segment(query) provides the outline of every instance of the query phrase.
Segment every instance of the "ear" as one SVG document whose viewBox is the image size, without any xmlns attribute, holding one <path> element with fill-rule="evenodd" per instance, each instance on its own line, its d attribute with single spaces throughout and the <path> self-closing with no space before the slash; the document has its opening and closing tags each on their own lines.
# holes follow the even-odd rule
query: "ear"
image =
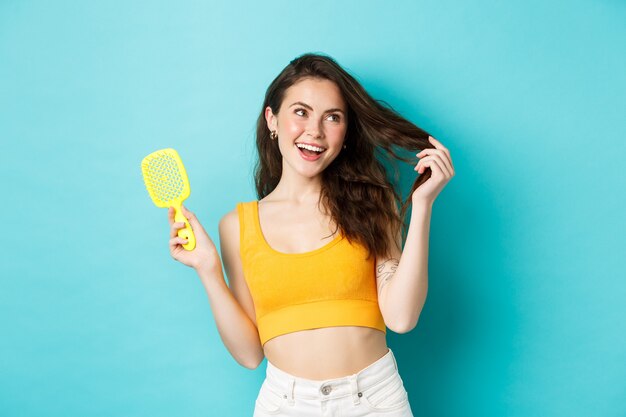
<svg viewBox="0 0 626 417">
<path fill-rule="evenodd" d="M 277 130 L 277 118 L 273 113 L 270 107 L 268 105 L 265 110 L 265 117 L 267 124 L 267 126 L 270 131 Z"/>
</svg>

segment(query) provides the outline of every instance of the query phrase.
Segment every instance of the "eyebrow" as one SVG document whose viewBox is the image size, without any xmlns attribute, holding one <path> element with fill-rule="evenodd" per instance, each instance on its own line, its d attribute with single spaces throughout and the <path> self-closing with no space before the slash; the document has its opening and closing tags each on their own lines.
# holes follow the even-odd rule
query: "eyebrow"
<svg viewBox="0 0 626 417">
<path fill-rule="evenodd" d="M 300 105 L 304 107 L 305 107 L 310 110 L 313 110 L 313 108 L 307 104 L 299 101 L 293 103 L 288 107 L 291 107 L 296 105 Z M 345 113 L 342 109 L 338 108 L 330 108 L 332 109 L 328 109 L 324 112 L 340 112 L 345 114 Z"/>
</svg>

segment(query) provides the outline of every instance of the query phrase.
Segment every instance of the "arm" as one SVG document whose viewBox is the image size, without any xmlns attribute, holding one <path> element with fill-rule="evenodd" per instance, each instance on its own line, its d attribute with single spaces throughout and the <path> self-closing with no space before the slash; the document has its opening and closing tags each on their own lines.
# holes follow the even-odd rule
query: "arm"
<svg viewBox="0 0 626 417">
<path fill-rule="evenodd" d="M 264 355 L 257 330 L 253 302 L 246 284 L 244 280 L 239 253 L 239 225 L 237 211 L 233 210 L 225 215 L 220 221 L 219 225 L 220 243 L 223 263 L 230 282 L 230 289 L 226 284 L 222 270 L 221 265 L 208 269 L 199 270 L 198 273 L 205 288 L 221 339 L 228 350 L 238 363 L 247 368 L 254 369 L 262 362 Z"/>
<path fill-rule="evenodd" d="M 226 284 L 221 271 L 198 271 L 199 277 L 203 280 L 211 308 L 221 339 L 230 353 L 239 364 L 249 369 L 257 368 L 264 356 L 256 327 L 251 321 L 233 295 Z"/>
<path fill-rule="evenodd" d="M 426 299 L 428 288 L 428 252 L 430 221 L 432 210 L 432 204 L 417 204 L 413 203 L 411 217 L 404 249 L 400 252 L 399 248 L 389 257 L 378 261 L 376 266 L 379 302 L 386 325 L 396 333 L 405 333 L 415 328 Z M 397 236 L 395 241 L 400 242 L 402 237 Z"/>
<path fill-rule="evenodd" d="M 407 332 L 413 329 L 416 325 L 427 295 L 428 285 L 428 250 L 430 222 L 434 200 L 443 188 L 455 174 L 449 150 L 440 142 L 431 136 L 427 139 L 434 147 L 425 148 L 415 155 L 420 159 L 414 170 L 421 174 L 428 168 L 431 172 L 430 177 L 415 189 L 412 194 L 412 213 L 404 249 L 398 261 L 395 257 L 377 264 L 377 277 L 381 310 L 385 319 L 385 323 L 389 322 L 394 327 L 390 327 L 393 331 Z M 397 242 L 401 241 L 400 236 L 396 236 Z"/>
</svg>

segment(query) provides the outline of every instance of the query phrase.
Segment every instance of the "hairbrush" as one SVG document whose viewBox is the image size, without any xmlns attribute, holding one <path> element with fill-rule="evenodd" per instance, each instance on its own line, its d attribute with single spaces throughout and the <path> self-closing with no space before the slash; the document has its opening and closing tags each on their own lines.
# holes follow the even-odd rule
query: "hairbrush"
<svg viewBox="0 0 626 417">
<path fill-rule="evenodd" d="M 183 201 L 189 197 L 190 193 L 190 187 L 186 171 L 181 159 L 176 151 L 171 148 L 166 148 L 152 153 L 143 158 L 141 166 L 144 182 L 147 190 L 152 200 L 157 207 L 167 208 L 174 207 L 175 211 L 175 222 L 185 222 L 185 227 L 178 230 L 178 236 L 188 240 L 187 244 L 182 245 L 184 249 L 191 251 L 195 248 L 196 240 L 188 220 L 183 214 L 181 207 Z"/>
</svg>

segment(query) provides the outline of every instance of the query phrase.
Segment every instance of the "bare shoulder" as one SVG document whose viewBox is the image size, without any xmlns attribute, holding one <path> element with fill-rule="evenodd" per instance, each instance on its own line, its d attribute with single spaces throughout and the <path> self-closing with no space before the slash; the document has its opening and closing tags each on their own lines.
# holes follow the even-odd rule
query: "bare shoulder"
<svg viewBox="0 0 626 417">
<path fill-rule="evenodd" d="M 240 244 L 240 229 L 238 212 L 236 207 L 223 215 L 219 221 L 218 226 L 220 245 L 220 250 L 228 278 L 230 284 L 235 279 L 242 274 L 237 273 L 241 270 L 241 261 L 239 252 Z"/>
<path fill-rule="evenodd" d="M 224 236 L 229 241 L 234 241 L 230 242 L 239 246 L 239 218 L 236 206 L 234 209 L 224 214 L 219 221 L 218 226 L 220 237 L 220 242 Z"/>
</svg>

